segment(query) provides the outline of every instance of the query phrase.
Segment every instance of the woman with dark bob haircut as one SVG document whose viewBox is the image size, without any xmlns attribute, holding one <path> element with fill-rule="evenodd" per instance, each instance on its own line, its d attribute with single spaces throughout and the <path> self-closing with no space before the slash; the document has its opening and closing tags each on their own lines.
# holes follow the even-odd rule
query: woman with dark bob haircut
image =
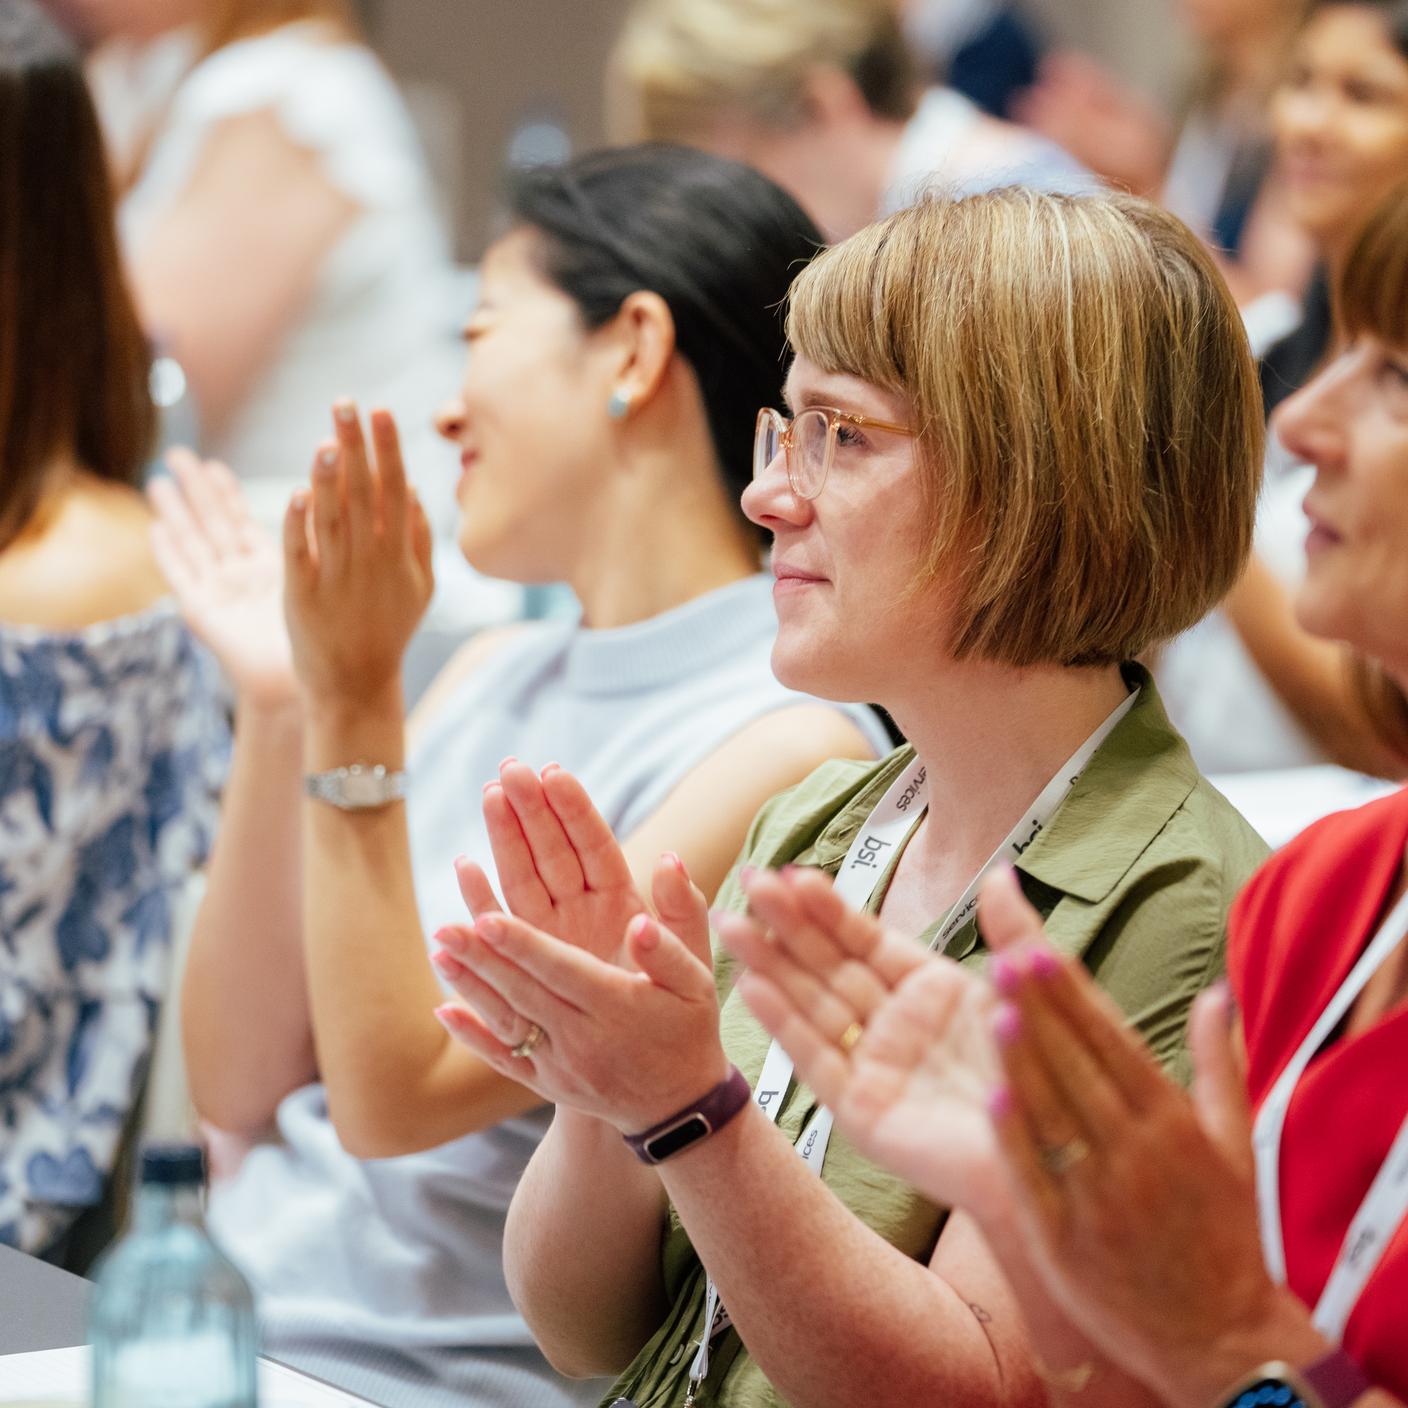
<svg viewBox="0 0 1408 1408">
<path fill-rule="evenodd" d="M 580 619 L 516 627 L 474 640 L 432 688 L 404 740 L 401 657 L 431 592 L 425 519 L 406 482 L 392 418 L 372 412 L 369 450 L 355 406 L 339 402 L 308 493 L 294 497 L 284 542 L 288 634 L 281 627 L 274 551 L 244 520 L 234 482 L 221 470 L 185 465 L 181 491 L 163 490 L 165 558 L 194 625 L 223 659 L 239 691 L 234 774 L 185 985 L 186 1050 L 197 1107 L 217 1127 L 254 1137 L 276 1124 L 282 1140 L 257 1148 L 212 1200 L 212 1224 L 261 1292 L 267 1346 L 278 1355 L 376 1400 L 440 1404 L 567 1404 L 595 1394 L 554 1375 L 513 1307 L 502 1273 L 502 1221 L 519 1175 L 548 1122 L 541 1098 L 452 1041 L 431 1012 L 443 997 L 424 937 L 462 912 L 455 857 L 493 868 L 507 887 L 533 863 L 523 847 L 491 850 L 480 803 L 502 815 L 554 761 L 585 774 L 629 847 L 635 874 L 667 913 L 690 902 L 683 866 L 720 883 L 761 800 L 831 755 L 874 756 L 884 737 L 871 711 L 818 703 L 777 684 L 768 663 L 776 626 L 759 534 L 739 510 L 757 405 L 776 396 L 782 377 L 781 303 L 791 277 L 819 248 L 818 232 L 784 193 L 747 167 L 664 146 L 593 155 L 513 180 L 508 231 L 487 251 L 463 384 L 440 412 L 440 432 L 461 452 L 459 543 L 479 571 L 523 582 L 567 581 L 581 602 Z"/>
<path fill-rule="evenodd" d="M 174 896 L 204 855 L 215 810 L 209 774 L 228 744 L 212 694 L 213 674 L 170 604 L 149 546 L 149 515 L 137 489 L 153 429 L 147 348 L 121 275 L 103 150 L 77 50 L 34 0 L 0 0 L 0 838 L 0 1242 L 81 1268 L 111 1232 L 111 1174 L 139 1094 L 170 956 Z"/>
</svg>

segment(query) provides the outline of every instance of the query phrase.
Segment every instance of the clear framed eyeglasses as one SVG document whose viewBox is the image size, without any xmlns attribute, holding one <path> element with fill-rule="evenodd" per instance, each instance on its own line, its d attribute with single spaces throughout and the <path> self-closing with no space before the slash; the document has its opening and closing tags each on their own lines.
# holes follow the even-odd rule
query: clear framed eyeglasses
<svg viewBox="0 0 1408 1408">
<path fill-rule="evenodd" d="M 836 458 L 838 445 L 846 442 L 847 434 L 869 429 L 912 437 L 915 433 L 911 428 L 830 407 L 805 407 L 790 420 L 774 408 L 762 408 L 758 414 L 755 433 L 753 473 L 755 479 L 761 477 L 781 453 L 785 458 L 786 473 L 791 490 L 799 498 L 813 500 L 821 493 Z"/>
</svg>

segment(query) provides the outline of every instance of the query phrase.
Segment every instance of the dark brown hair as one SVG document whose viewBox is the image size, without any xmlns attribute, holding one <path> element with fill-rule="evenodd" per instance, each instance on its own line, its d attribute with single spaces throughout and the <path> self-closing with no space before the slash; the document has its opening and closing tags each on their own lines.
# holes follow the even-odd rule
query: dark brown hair
<svg viewBox="0 0 1408 1408">
<path fill-rule="evenodd" d="M 77 48 L 35 0 L 0 0 L 0 547 L 20 533 L 42 500 L 47 474 L 60 456 L 103 478 L 136 483 L 153 439 L 155 416 L 148 388 L 149 350 L 123 280 L 103 146 Z"/>
</svg>

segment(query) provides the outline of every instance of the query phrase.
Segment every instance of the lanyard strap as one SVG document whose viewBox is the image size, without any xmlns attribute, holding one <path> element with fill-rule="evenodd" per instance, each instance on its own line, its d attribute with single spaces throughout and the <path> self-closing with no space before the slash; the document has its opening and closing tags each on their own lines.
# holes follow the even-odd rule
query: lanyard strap
<svg viewBox="0 0 1408 1408">
<path fill-rule="evenodd" d="M 833 887 L 851 907 L 862 910 L 872 897 L 891 859 L 923 818 L 928 806 L 927 766 L 917 757 L 887 790 L 856 835 L 837 874 Z M 1047 826 L 1103 742 L 1136 703 L 1138 690 L 1123 700 L 1055 774 L 1006 838 L 975 876 L 937 930 L 929 948 L 941 951 L 974 913 L 983 880 L 998 864 L 1017 861 Z M 776 1040 L 770 1045 L 753 1099 L 775 1124 L 792 1080 L 794 1062 Z M 704 1332 L 690 1370 L 689 1406 L 708 1375 L 711 1344 L 731 1324 L 712 1277 L 707 1282 Z M 830 1110 L 820 1106 L 807 1124 L 795 1148 L 809 1170 L 820 1177 L 834 1122 Z"/>
<path fill-rule="evenodd" d="M 1287 1274 L 1279 1190 L 1280 1154 L 1284 1125 L 1292 1096 L 1307 1066 L 1343 1019 L 1368 982 L 1408 934 L 1408 897 L 1400 899 L 1277 1080 L 1258 1113 L 1253 1130 L 1259 1222 L 1265 1264 L 1274 1282 L 1284 1285 Z M 1338 1343 L 1352 1310 L 1387 1249 L 1391 1237 L 1408 1212 L 1408 1121 L 1407 1117 L 1353 1221 L 1314 1314 L 1315 1327 Z"/>
</svg>

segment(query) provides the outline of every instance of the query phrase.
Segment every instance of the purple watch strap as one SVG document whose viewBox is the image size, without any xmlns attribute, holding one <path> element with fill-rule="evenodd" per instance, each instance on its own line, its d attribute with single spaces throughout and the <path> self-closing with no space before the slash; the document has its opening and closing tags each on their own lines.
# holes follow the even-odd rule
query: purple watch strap
<svg viewBox="0 0 1408 1408">
<path fill-rule="evenodd" d="M 731 1067 L 729 1076 L 699 1099 L 653 1127 L 637 1135 L 623 1135 L 627 1146 L 645 1163 L 658 1164 L 720 1130 L 747 1105 L 751 1097 L 751 1088 L 736 1067 Z"/>
<path fill-rule="evenodd" d="M 1318 1396 L 1325 1408 L 1347 1408 L 1370 1390 L 1372 1385 L 1358 1364 L 1341 1348 L 1337 1348 L 1302 1370 L 1301 1375 Z"/>
</svg>

